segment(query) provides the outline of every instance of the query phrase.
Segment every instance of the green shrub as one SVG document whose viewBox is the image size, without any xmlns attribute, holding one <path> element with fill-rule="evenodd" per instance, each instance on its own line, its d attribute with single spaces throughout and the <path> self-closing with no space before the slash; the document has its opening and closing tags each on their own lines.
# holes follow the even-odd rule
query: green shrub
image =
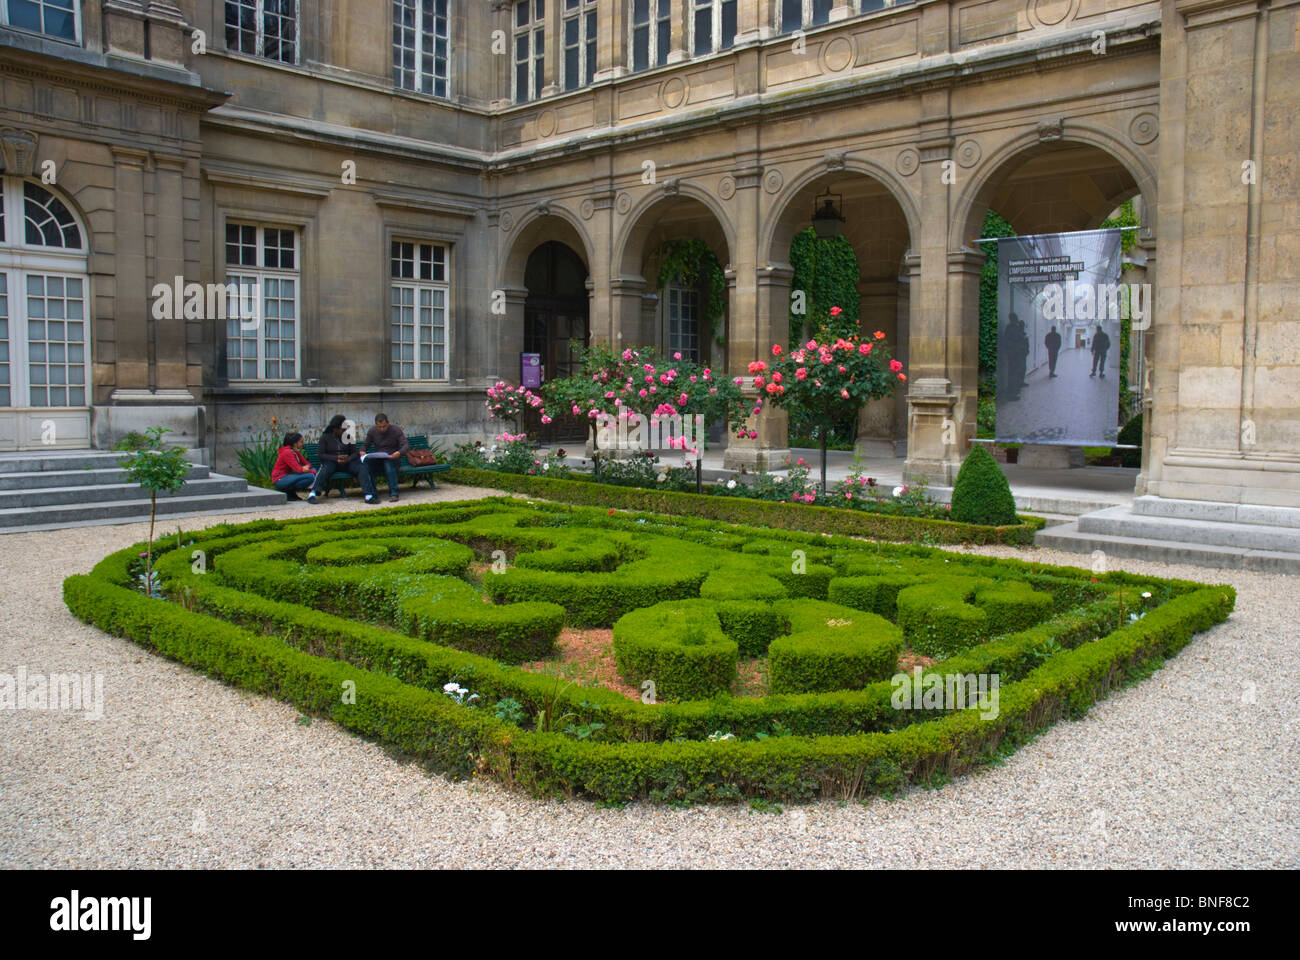
<svg viewBox="0 0 1300 960">
<path fill-rule="evenodd" d="M 740 654 L 745 657 L 759 657 L 765 654 L 771 641 L 777 636 L 790 630 L 788 624 L 770 605 L 742 600 L 722 600 L 714 604 L 724 634 L 738 643 Z"/>
<path fill-rule="evenodd" d="M 998 526 L 1016 523 L 1017 518 L 1015 504 L 1005 476 L 998 464 L 982 445 L 976 444 L 967 455 L 958 473 L 951 497 L 951 517 L 954 522 Z"/>
<path fill-rule="evenodd" d="M 897 627 L 878 616 L 830 603 L 813 601 L 786 601 L 775 605 L 775 610 L 789 621 L 791 635 L 774 639 L 769 646 L 770 688 L 774 694 L 861 689 L 873 681 L 884 680 L 895 672 L 904 635 Z"/>
<path fill-rule="evenodd" d="M 389 549 L 385 544 L 367 542 L 333 541 L 312 547 L 305 552 L 306 563 L 340 566 L 381 562 L 389 558 Z"/>
<path fill-rule="evenodd" d="M 986 587 L 977 588 L 974 597 L 974 604 L 984 610 L 991 630 L 996 633 L 1012 633 L 1027 629 L 1051 616 L 1053 601 L 1051 594 L 1035 591 L 1027 584 L 1020 581 L 1005 581 Z"/>
<path fill-rule="evenodd" d="M 984 610 L 968 602 L 978 587 L 988 585 L 989 581 L 974 578 L 942 577 L 930 582 L 907 587 L 897 593 L 897 620 L 912 650 L 923 655 L 938 658 L 950 656 L 978 643 L 990 634 L 989 618 Z"/>
<path fill-rule="evenodd" d="M 1128 421 L 1117 435 L 1117 444 L 1131 445 L 1137 449 L 1122 449 L 1112 451 L 1121 455 L 1123 467 L 1141 468 L 1143 437 L 1143 415 L 1139 413 Z"/>
<path fill-rule="evenodd" d="M 661 603 L 625 614 L 613 626 L 613 645 L 620 676 L 637 688 L 646 680 L 652 681 L 659 698 L 694 699 L 707 698 L 730 687 L 737 677 L 738 644 L 724 634 L 713 602 L 701 600 L 684 600 Z"/>
<path fill-rule="evenodd" d="M 725 569 L 715 571 L 708 576 L 701 585 L 699 595 L 704 598 L 715 600 L 735 600 L 768 601 L 783 598 L 787 595 L 785 587 L 776 579 L 768 575 L 746 571 Z"/>
</svg>

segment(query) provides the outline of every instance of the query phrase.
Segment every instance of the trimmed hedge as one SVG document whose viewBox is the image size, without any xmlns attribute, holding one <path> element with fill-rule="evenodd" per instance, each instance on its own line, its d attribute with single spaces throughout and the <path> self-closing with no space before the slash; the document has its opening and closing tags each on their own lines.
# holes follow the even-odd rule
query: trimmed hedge
<svg viewBox="0 0 1300 960">
<path fill-rule="evenodd" d="M 604 689 L 566 686 L 554 677 L 529 673 L 471 653 L 303 606 L 306 595 L 259 596 L 222 580 L 237 573 L 264 592 L 293 574 L 323 535 L 387 543 L 400 556 L 372 567 L 407 562 L 419 552 L 412 537 L 464 537 L 478 554 L 493 543 L 546 549 L 566 532 L 588 539 L 608 535 L 631 558 L 617 572 L 657 554 L 656 537 L 674 530 L 680 550 L 698 560 L 700 549 L 725 549 L 736 560 L 748 531 L 705 521 L 610 517 L 603 512 L 496 500 L 474 506 L 440 505 L 341 517 L 217 527 L 156 544 L 167 591 L 185 604 L 148 598 L 127 587 L 141 544 L 107 557 L 88 575 L 65 579 L 64 598 L 74 615 L 246 689 L 264 692 L 375 738 L 457 777 L 481 770 L 512 786 L 540 794 L 582 795 L 616 803 L 632 799 L 703 801 L 762 796 L 772 800 L 864 795 L 942 773 L 957 773 L 1064 716 L 1080 716 L 1092 702 L 1180 650 L 1197 633 L 1228 617 L 1235 599 L 1231 588 L 1114 573 L 1095 578 L 1086 570 L 946 555 L 957 572 L 989 583 L 989 591 L 1025 595 L 1019 580 L 1052 598 L 1057 612 L 1045 621 L 966 649 L 932 668 L 934 672 L 1001 674 L 1000 713 L 989 719 L 974 710 L 895 710 L 885 678 L 854 690 L 646 705 Z M 891 566 L 918 574 L 943 563 L 944 554 L 916 547 L 876 548 L 840 538 L 787 534 L 777 541 L 828 549 L 837 572 L 863 564 L 879 574 Z M 574 715 L 577 724 L 604 723 L 589 739 L 524 729 L 496 719 L 491 710 L 458 706 L 440 687 L 453 679 L 480 694 L 483 707 L 510 696 L 534 716 L 540 708 Z M 814 601 L 787 599 L 771 604 L 771 618 L 729 631 L 725 600 L 716 602 L 718 631 L 733 642 L 741 628 L 756 636 L 815 628 L 822 612 Z M 383 577 L 427 586 L 446 575 L 390 569 Z M 314 576 L 356 574 L 368 568 L 315 566 Z M 205 552 L 208 574 L 197 574 L 190 565 L 192 550 Z M 704 738 L 720 729 L 745 739 L 710 742 Z M 843 620 L 867 615 L 837 607 Z M 339 694 L 355 683 L 355 703 Z M 778 723 L 794 735 L 772 737 Z"/>
<path fill-rule="evenodd" d="M 657 697 L 688 700 L 706 698 L 729 688 L 737 676 L 738 644 L 723 633 L 714 604 L 707 600 L 684 600 L 665 602 L 625 614 L 613 626 L 613 646 L 620 675 L 631 684 L 639 688 L 647 680 L 653 682 Z"/>
<path fill-rule="evenodd" d="M 868 512 L 790 503 L 614 486 L 582 481 L 560 480 L 455 467 L 445 475 L 446 482 L 520 492 L 541 498 L 576 504 L 650 511 L 662 514 L 702 517 L 723 522 L 905 542 L 928 538 L 941 543 L 997 543 L 1031 545 L 1035 535 L 1047 522 L 1042 518 L 1022 514 L 1019 524 L 993 527 L 944 520 L 876 514 Z"/>
<path fill-rule="evenodd" d="M 1000 525 L 1013 522 L 1017 515 L 1014 499 L 1005 476 L 1000 466 L 982 444 L 975 444 L 964 459 L 954 483 L 951 499 L 951 516 L 955 521 L 975 524 Z"/>
<path fill-rule="evenodd" d="M 788 601 L 773 605 L 790 625 L 791 634 L 772 641 L 769 648 L 770 687 L 773 693 L 803 693 L 862 689 L 874 681 L 884 680 L 895 672 L 903 643 L 902 630 L 881 617 L 826 602 L 809 601 L 793 602 Z"/>
</svg>

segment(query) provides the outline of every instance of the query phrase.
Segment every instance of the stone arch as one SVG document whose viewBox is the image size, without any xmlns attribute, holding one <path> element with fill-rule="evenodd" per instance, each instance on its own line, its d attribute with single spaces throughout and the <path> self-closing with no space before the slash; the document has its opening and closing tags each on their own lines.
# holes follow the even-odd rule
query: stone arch
<svg viewBox="0 0 1300 960">
<path fill-rule="evenodd" d="M 523 215 L 513 229 L 504 246 L 506 254 L 502 262 L 501 275 L 502 285 L 507 288 L 522 288 L 528 258 L 536 247 L 548 241 L 558 241 L 569 247 L 580 257 L 590 270 L 593 256 L 593 243 L 581 219 L 566 207 L 552 202 L 544 207 L 535 207 Z"/>
<path fill-rule="evenodd" d="M 857 175 L 880 184 L 897 204 L 905 219 L 909 235 L 914 242 L 920 235 L 920 216 L 915 197 L 895 174 L 879 164 L 864 158 L 845 158 L 843 168 L 830 169 L 822 159 L 793 178 L 773 201 L 770 214 L 761 227 L 758 249 L 761 260 L 765 255 L 769 263 L 785 263 L 791 241 L 798 230 L 794 228 L 795 221 L 792 216 L 800 199 L 806 199 L 810 208 L 812 198 L 826 182 Z"/>
<path fill-rule="evenodd" d="M 616 242 L 611 262 L 615 270 L 625 276 L 638 276 L 646 257 L 652 252 L 648 244 L 655 229 L 666 214 L 672 213 L 674 207 L 681 209 L 696 205 L 702 206 L 715 223 L 721 234 L 721 245 L 718 237 L 699 237 L 708 244 L 724 267 L 731 263 L 736 239 L 735 228 L 725 208 L 714 195 L 692 183 L 677 183 L 674 193 L 664 191 L 664 183 L 660 184 L 633 204 L 624 218 L 625 222 Z"/>
<path fill-rule="evenodd" d="M 1130 182 L 1115 189 L 1100 188 L 1112 207 L 1137 194 L 1143 195 L 1147 222 L 1143 224 L 1145 232 L 1156 233 L 1157 181 L 1154 166 L 1150 159 L 1127 144 L 1113 132 L 1097 125 L 1067 121 L 1063 134 L 1058 140 L 1042 141 L 1037 130 L 1028 130 L 991 151 L 968 180 L 956 203 L 950 223 L 949 250 L 960 250 L 979 234 L 984 215 L 1000 189 L 1012 175 L 1040 156 L 1071 148 L 1088 147 L 1109 159 L 1113 166 L 1123 170 Z M 1099 214 L 1090 214 L 1079 229 L 1097 225 L 1107 214 L 1108 210 Z"/>
</svg>

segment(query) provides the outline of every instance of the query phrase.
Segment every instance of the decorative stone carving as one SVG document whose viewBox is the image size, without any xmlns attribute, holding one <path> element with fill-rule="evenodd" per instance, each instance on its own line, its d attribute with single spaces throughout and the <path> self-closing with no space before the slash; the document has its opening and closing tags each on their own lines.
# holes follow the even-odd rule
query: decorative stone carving
<svg viewBox="0 0 1300 960">
<path fill-rule="evenodd" d="M 1061 116 L 1053 120 L 1040 121 L 1037 126 L 1037 131 L 1039 142 L 1048 142 L 1062 139 L 1064 132 L 1064 120 Z"/>
<path fill-rule="evenodd" d="M 685 80 L 680 77 L 672 77 L 664 83 L 661 92 L 661 97 L 664 107 L 668 109 L 675 109 L 681 106 L 686 99 L 687 87 Z"/>
<path fill-rule="evenodd" d="M 770 194 L 776 194 L 782 188 L 784 180 L 783 176 L 778 169 L 772 169 L 767 172 L 763 178 L 763 189 Z"/>
<path fill-rule="evenodd" d="M 845 169 L 845 153 L 842 151 L 832 151 L 825 154 L 824 161 L 829 170 L 841 170 Z"/>
<path fill-rule="evenodd" d="M 1129 136 L 1136 144 L 1143 145 L 1153 142 L 1159 135 L 1159 122 L 1158 117 L 1155 113 L 1145 112 L 1135 116 L 1129 125 Z"/>
<path fill-rule="evenodd" d="M 958 145 L 955 155 L 956 162 L 965 169 L 975 166 L 979 161 L 982 155 L 982 151 L 978 143 L 972 139 L 967 139 Z"/>
<path fill-rule="evenodd" d="M 840 72 L 847 68 L 853 61 L 853 43 L 846 37 L 840 36 L 832 39 L 824 45 L 822 53 L 822 61 L 829 72 Z"/>
<path fill-rule="evenodd" d="M 620 192 L 617 197 L 615 206 L 618 213 L 625 216 L 630 210 L 632 203 L 630 195 L 626 192 Z"/>
<path fill-rule="evenodd" d="M 895 166 L 899 173 L 905 176 L 909 176 L 919 168 L 920 162 L 920 157 L 918 152 L 911 148 L 906 148 L 899 153 L 895 162 Z"/>
<path fill-rule="evenodd" d="M 510 232 L 513 228 L 515 221 L 513 214 L 508 211 L 504 211 L 500 217 L 500 226 L 503 232 Z"/>
<path fill-rule="evenodd" d="M 593 199 L 587 198 L 582 201 L 580 208 L 580 215 L 585 220 L 590 220 L 594 214 L 595 210 Z"/>
<path fill-rule="evenodd" d="M 675 196 L 679 194 L 680 190 L 680 182 L 678 178 L 670 178 L 662 182 L 662 191 L 665 196 Z"/>
<path fill-rule="evenodd" d="M 736 191 L 736 182 L 734 178 L 730 176 L 724 176 L 719 183 L 718 190 L 718 194 L 722 199 L 727 200 L 731 199 L 734 195 Z"/>
<path fill-rule="evenodd" d="M 544 138 L 552 136 L 556 132 L 557 126 L 557 116 L 554 110 L 543 110 L 538 116 L 537 121 L 537 131 L 539 136 Z"/>
<path fill-rule="evenodd" d="M 8 174 L 23 176 L 33 176 L 35 171 L 35 161 L 38 135 L 30 131 L 14 128 L 2 128 L 0 132 L 0 152 L 2 156 L 3 171 Z"/>
</svg>

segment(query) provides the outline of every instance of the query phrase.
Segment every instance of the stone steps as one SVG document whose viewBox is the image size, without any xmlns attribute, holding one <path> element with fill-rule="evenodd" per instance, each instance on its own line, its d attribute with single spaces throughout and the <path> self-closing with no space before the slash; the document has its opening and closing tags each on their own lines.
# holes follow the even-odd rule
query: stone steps
<svg viewBox="0 0 1300 960">
<path fill-rule="evenodd" d="M 90 524 L 123 523 L 147 520 L 150 514 L 150 498 L 136 483 L 126 483 L 119 463 L 122 453 L 107 451 L 72 451 L 0 455 L 0 533 L 52 529 Z M 159 494 L 156 505 L 157 517 L 173 517 L 262 509 L 287 503 L 281 492 L 249 487 L 244 479 L 214 474 L 206 464 L 206 451 L 196 450 L 185 484 L 174 495 Z"/>
<path fill-rule="evenodd" d="M 1178 517 L 1141 515 L 1126 507 L 1114 507 L 1081 516 L 1072 522 L 1046 528 L 1035 536 L 1035 545 L 1076 553 L 1090 554 L 1099 550 L 1110 556 L 1188 564 L 1219 569 L 1235 569 L 1296 575 L 1300 573 L 1300 530 L 1286 526 L 1189 520 Z"/>
</svg>

